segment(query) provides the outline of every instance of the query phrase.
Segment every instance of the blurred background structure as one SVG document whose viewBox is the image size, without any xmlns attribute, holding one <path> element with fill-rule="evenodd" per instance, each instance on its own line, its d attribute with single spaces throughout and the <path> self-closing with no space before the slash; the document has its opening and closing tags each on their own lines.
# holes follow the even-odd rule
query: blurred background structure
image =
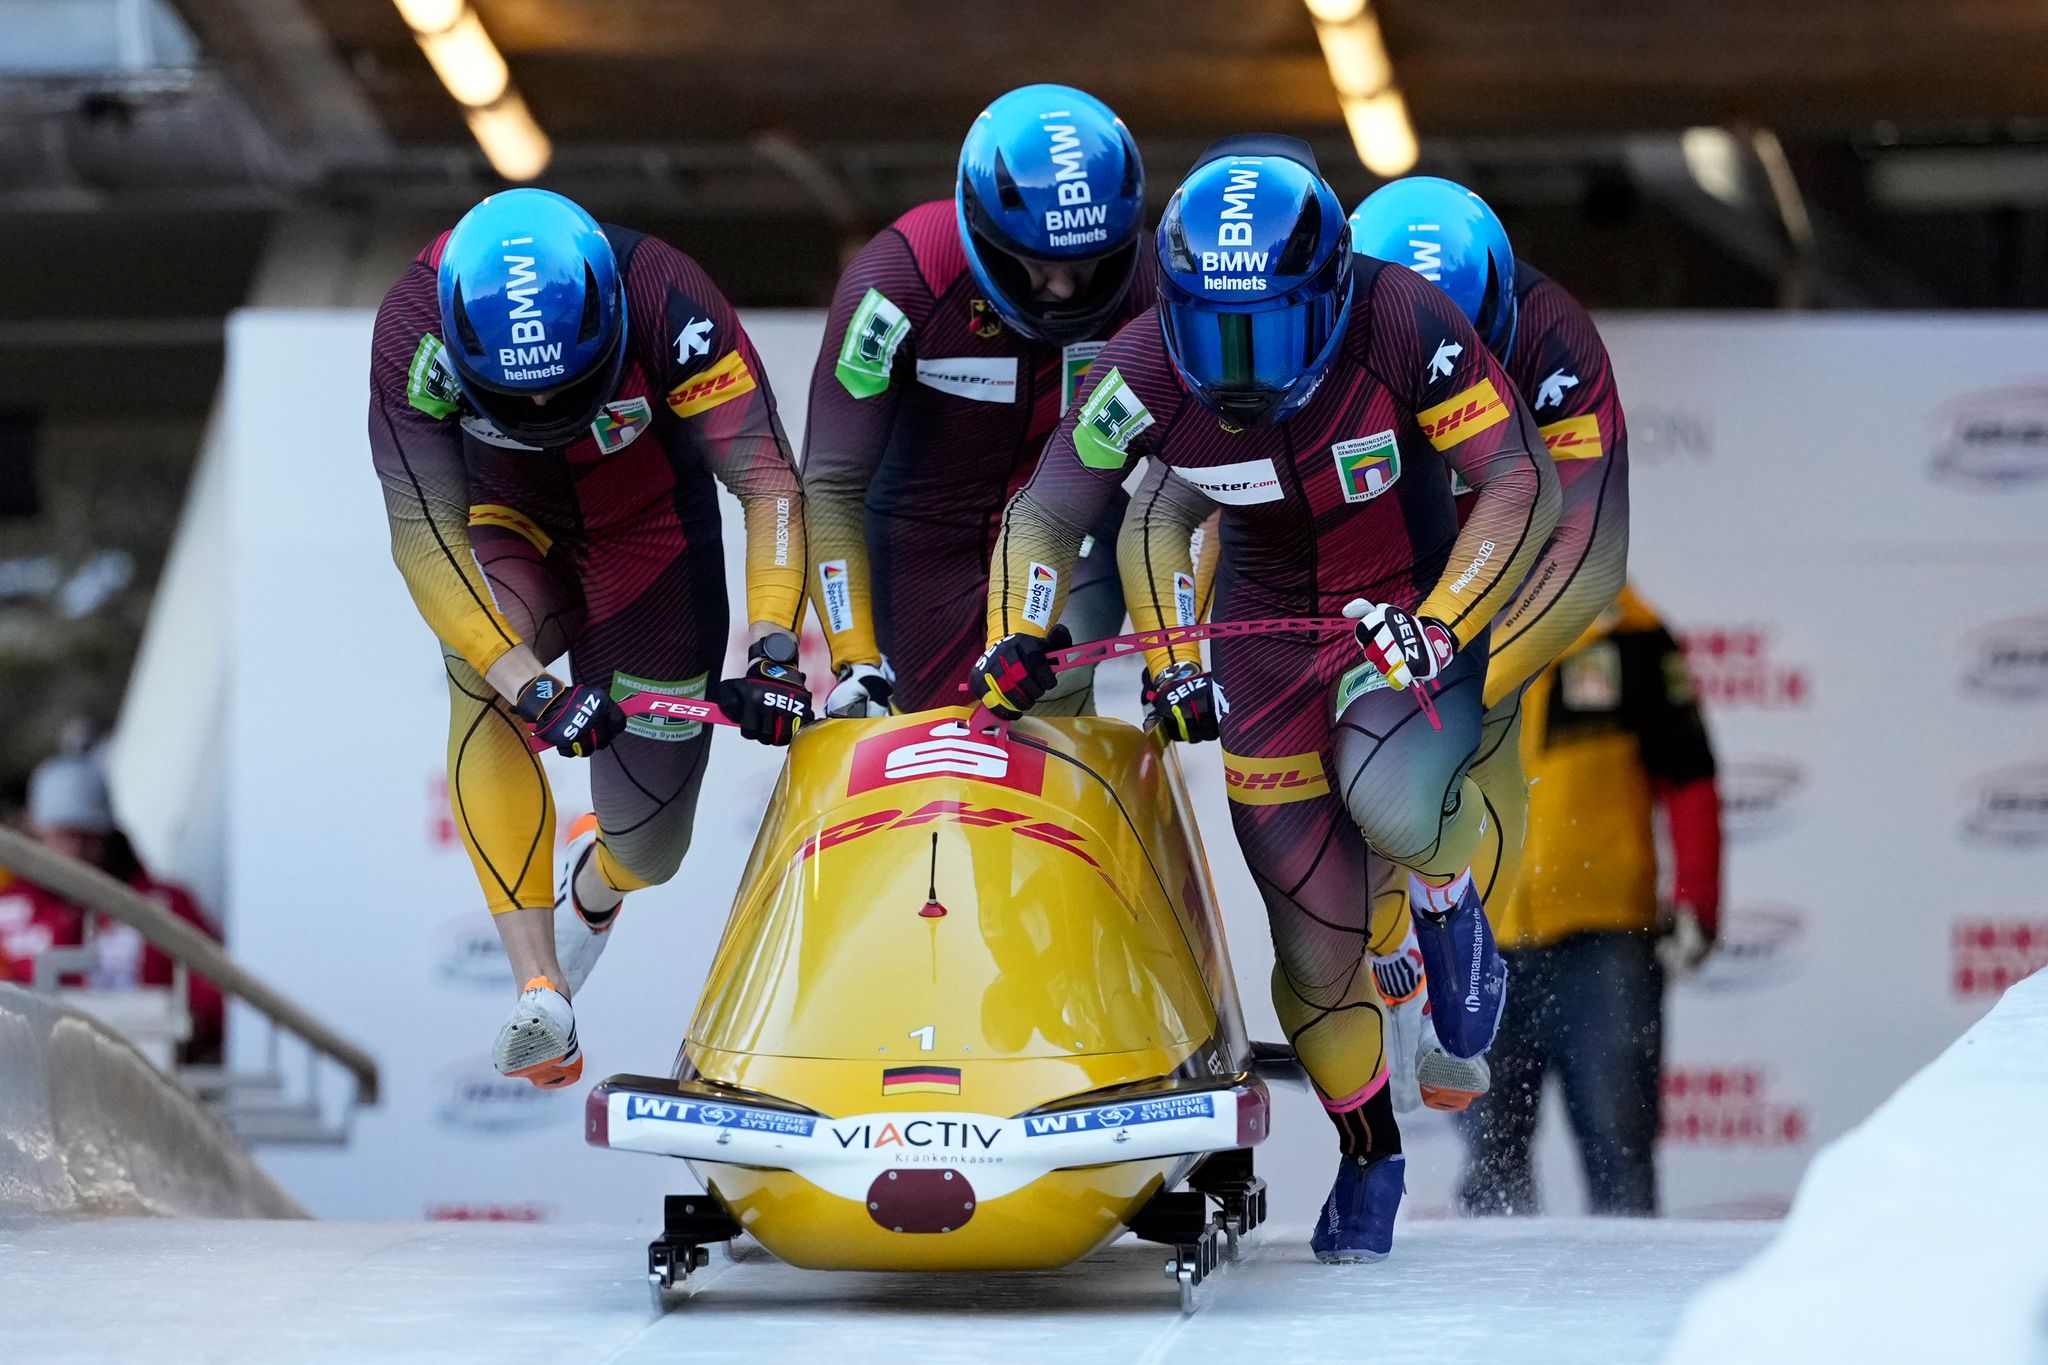
<svg viewBox="0 0 2048 1365">
<path fill-rule="evenodd" d="M 245 304 L 373 305 L 401 261 L 500 180 L 493 162 L 686 245 L 742 307 L 822 306 L 845 253 L 907 205 L 947 194 L 961 131 L 996 91 L 1055 78 L 1098 92 L 1140 137 L 1161 202 L 1183 164 L 1219 131 L 1256 126 L 1309 138 L 1348 203 L 1408 163 L 1474 184 L 1513 225 L 1517 246 L 1597 308 L 2035 307 L 2048 299 L 2048 9 L 2020 0 L 1929 6 L 1898 0 L 1633 4 L 1310 0 L 1046 0 L 1023 22 L 993 22 L 985 6 L 902 1 L 758 0 L 739 9 L 662 0 L 0 0 L 0 258 L 11 263 L 0 307 L 0 678 L 19 708 L 0 740 L 0 796 L 11 796 L 78 706 L 109 720 L 220 374 L 225 314 Z M 279 456 L 293 443 L 292 394 L 278 394 Z"/>
</svg>

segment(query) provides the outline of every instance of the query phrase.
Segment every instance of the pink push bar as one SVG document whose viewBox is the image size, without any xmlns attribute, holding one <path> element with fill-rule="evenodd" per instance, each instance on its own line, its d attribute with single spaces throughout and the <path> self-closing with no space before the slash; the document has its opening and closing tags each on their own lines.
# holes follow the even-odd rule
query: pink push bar
<svg viewBox="0 0 2048 1365">
<path fill-rule="evenodd" d="M 1357 623 L 1346 617 L 1283 617 L 1236 621 L 1210 622 L 1141 631 L 1071 646 L 1048 654 L 1054 672 L 1089 665 L 1141 651 L 1222 638 L 1291 633 L 1332 634 L 1353 630 Z M 1443 726 L 1427 686 L 1418 682 L 1409 689 L 1432 729 L 1441 730 Z M 979 705 L 969 727 L 977 730 L 995 718 Z M 961 691 L 971 690 L 963 683 Z"/>
<path fill-rule="evenodd" d="M 643 716 L 730 726 L 737 726 L 716 704 L 705 700 L 681 697 L 645 691 L 631 694 L 619 701 L 620 708 L 629 719 Z M 529 733 L 529 748 L 537 753 L 551 750 L 554 746 L 537 735 Z"/>
</svg>

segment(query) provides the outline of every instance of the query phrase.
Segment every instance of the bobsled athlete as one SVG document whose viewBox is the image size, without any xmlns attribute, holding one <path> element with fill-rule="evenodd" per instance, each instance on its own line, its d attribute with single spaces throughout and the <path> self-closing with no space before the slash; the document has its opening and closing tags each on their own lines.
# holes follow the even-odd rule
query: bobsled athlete
<svg viewBox="0 0 2048 1365">
<path fill-rule="evenodd" d="M 1500 219 L 1478 195 L 1452 180 L 1412 176 L 1383 186 L 1350 215 L 1354 252 L 1407 266 L 1442 289 L 1463 312 L 1511 379 L 1555 462 L 1560 492 L 1559 522 L 1516 595 L 1494 621 L 1483 695 L 1482 738 L 1470 775 L 1485 801 L 1489 819 L 1473 868 L 1476 892 L 1496 916 L 1510 902 L 1527 831 L 1528 789 L 1520 757 L 1521 697 L 1532 679 L 1595 622 L 1620 592 L 1625 578 L 1628 535 L 1627 430 L 1608 353 L 1587 311 L 1559 284 L 1515 257 Z M 1483 1057 L 1460 1058 L 1441 1047 L 1426 1002 L 1421 954 L 1397 897 L 1382 896 L 1374 918 L 1374 969 L 1389 1007 L 1396 1102 L 1417 1094 L 1432 1107 L 1462 1109 L 1489 1086 Z M 1478 493 L 1455 484 L 1461 515 L 1469 515 Z"/>
<path fill-rule="evenodd" d="M 1005 502 L 1025 478 L 1107 337 L 1156 299 L 1156 269 L 1139 240 L 1145 181 L 1137 147 L 1123 123 L 1097 99 L 1071 87 L 1040 84 L 1005 94 L 975 118 L 960 155 L 954 198 L 913 207 L 859 251 L 841 276 L 812 380 L 803 459 L 812 594 L 839 680 L 824 706 L 829 715 L 877 715 L 954 704 L 959 678 L 981 647 L 989 554 Z M 1107 501 L 1082 556 L 1061 584 L 1069 626 L 1080 639 L 1114 635 L 1124 616 L 1112 551 L 1124 499 Z M 1065 674 L 1045 706 L 1056 715 L 1091 710 L 1092 669 Z"/>
<path fill-rule="evenodd" d="M 1221 507 L 1216 619 L 1345 614 L 1357 620 L 1356 637 L 1266 636 L 1216 641 L 1212 674 L 1188 648 L 1155 651 L 1153 712 L 1177 739 L 1221 738 L 1236 835 L 1267 905 L 1276 951 L 1275 1006 L 1339 1131 L 1343 1159 L 1311 1243 L 1324 1261 L 1375 1259 L 1387 1253 L 1404 1174 L 1387 1075 L 1384 1017 L 1368 963 L 1369 896 L 1385 860 L 1413 870 L 1410 888 L 1438 1009 L 1472 1014 L 1478 1052 L 1497 1021 L 1507 983 L 1469 873 L 1487 819 L 1483 799 L 1466 775 L 1479 743 L 1489 625 L 1526 574 L 1557 520 L 1556 473 L 1510 381 L 1454 303 L 1412 271 L 1353 255 L 1343 209 L 1302 142 L 1250 134 L 1213 145 L 1171 199 L 1157 234 L 1163 302 L 1121 331 L 1101 356 L 1030 480 L 1008 507 L 992 570 L 985 651 L 969 674 L 973 693 L 1001 714 L 1026 711 L 1053 681 L 1044 637 L 1060 606 L 1033 596 L 1038 565 L 1061 574 L 1135 458 L 1151 457 L 1119 543 L 1127 597 L 1140 628 L 1171 619 L 1194 528 Z M 1453 471 L 1477 492 L 1461 531 L 1450 485 Z"/>
<path fill-rule="evenodd" d="M 618 699 L 640 690 L 713 699 L 751 740 L 786 745 L 809 706 L 793 638 L 803 605 L 804 530 L 797 475 L 759 359 L 726 300 L 694 261 L 653 237 L 597 223 L 572 201 L 535 188 L 489 196 L 419 255 L 385 297 L 376 319 L 371 360 L 370 445 L 384 492 L 394 557 L 421 614 L 442 643 L 451 703 L 447 778 L 454 813 L 521 991 L 494 1049 L 498 1070 L 545 1087 L 573 1083 L 583 1067 L 570 1003 L 603 950 L 626 891 L 667 881 L 686 852 L 711 737 L 701 723 L 624 715 Z M 738 496 L 746 516 L 749 662 L 741 677 L 716 680 L 727 642 L 728 610 L 714 477 Z M 528 737 L 590 761 L 595 822 L 571 839 L 560 887 L 551 886 L 556 818 L 549 784 Z M 566 679 L 546 667 L 567 649 L 574 669 Z"/>
</svg>

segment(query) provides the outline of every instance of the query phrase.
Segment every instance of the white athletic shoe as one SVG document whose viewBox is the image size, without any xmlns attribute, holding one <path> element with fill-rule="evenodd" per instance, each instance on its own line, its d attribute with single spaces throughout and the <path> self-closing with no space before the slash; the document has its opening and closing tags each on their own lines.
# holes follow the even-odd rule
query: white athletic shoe
<svg viewBox="0 0 2048 1365">
<path fill-rule="evenodd" d="M 1426 1023 L 1427 994 L 1422 959 L 1412 928 L 1400 949 L 1391 957 L 1371 959 L 1373 974 L 1386 1012 L 1387 1028 L 1386 1051 L 1388 1059 L 1391 1097 L 1396 1112 L 1412 1112 L 1424 1103 L 1418 1080 L 1416 1062 L 1423 1048 Z"/>
<path fill-rule="evenodd" d="M 553 924 L 556 953 L 562 970 L 567 994 L 572 998 L 578 996 L 609 941 L 611 928 L 617 923 L 618 908 L 605 918 L 601 926 L 593 927 L 577 905 L 573 887 L 584 864 L 594 853 L 598 835 L 598 823 L 594 814 L 582 817 L 572 826 L 556 897 Z"/>
<path fill-rule="evenodd" d="M 583 1063 L 570 1001 L 545 977 L 536 976 L 526 983 L 511 1016 L 501 1029 L 494 1048 L 494 1062 L 499 1072 L 508 1077 L 527 1079 L 539 1088 L 556 1088 L 575 1083 L 582 1075 Z"/>
</svg>

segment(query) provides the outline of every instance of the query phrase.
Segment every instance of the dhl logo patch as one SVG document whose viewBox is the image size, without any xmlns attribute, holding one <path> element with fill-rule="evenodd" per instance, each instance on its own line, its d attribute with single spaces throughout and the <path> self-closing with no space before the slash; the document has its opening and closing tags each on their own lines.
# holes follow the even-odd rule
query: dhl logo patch
<svg viewBox="0 0 2048 1365">
<path fill-rule="evenodd" d="M 1600 458 L 1604 453 L 1604 447 L 1596 413 L 1569 417 L 1541 427 L 1539 431 L 1553 459 L 1557 461 Z"/>
<path fill-rule="evenodd" d="M 1440 451 L 1447 451 L 1469 438 L 1506 420 L 1509 411 L 1489 378 L 1482 378 L 1479 382 L 1439 404 L 1417 413 L 1417 422 L 1433 446 Z"/>
<path fill-rule="evenodd" d="M 498 504 L 480 504 L 471 506 L 468 515 L 468 524 L 473 527 L 482 526 L 494 526 L 512 531 L 528 541 L 544 556 L 548 553 L 552 544 L 552 537 L 528 516 L 514 508 Z"/>
<path fill-rule="evenodd" d="M 707 369 L 675 386 L 667 395 L 667 404 L 678 418 L 687 418 L 708 410 L 754 390 L 758 386 L 742 354 L 735 350 Z"/>
<path fill-rule="evenodd" d="M 1330 789 L 1320 755 L 1316 752 L 1276 757 L 1247 757 L 1226 752 L 1222 755 L 1229 799 L 1240 804 L 1257 805 L 1285 804 L 1326 795 Z"/>
</svg>

